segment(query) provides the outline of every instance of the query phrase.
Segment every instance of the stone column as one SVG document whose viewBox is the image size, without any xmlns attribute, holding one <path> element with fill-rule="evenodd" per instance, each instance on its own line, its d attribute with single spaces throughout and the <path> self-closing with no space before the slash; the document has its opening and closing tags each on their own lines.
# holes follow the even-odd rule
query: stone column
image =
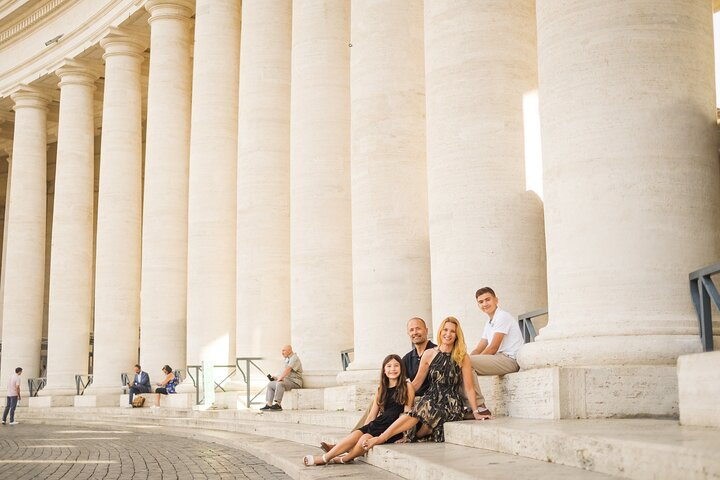
<svg viewBox="0 0 720 480">
<path fill-rule="evenodd" d="M 698 327 L 688 289 L 688 273 L 720 258 L 720 183 L 716 147 L 712 17 L 709 3 L 690 0 L 612 0 L 604 2 L 539 0 L 537 4 L 540 99 L 542 126 L 550 322 L 535 343 L 522 349 L 519 360 L 523 369 L 550 366 L 620 366 L 644 381 L 641 392 L 663 392 L 633 410 L 609 401 L 605 409 L 612 414 L 677 414 L 675 359 L 681 354 L 700 350 Z M 647 411 L 674 398 L 675 406 L 665 405 L 663 411 Z M 613 378 L 621 378 L 621 368 L 613 369 Z M 668 368 L 641 369 L 639 365 Z"/>
<path fill-rule="evenodd" d="M 7 250 L 7 240 L 8 238 L 7 231 L 9 220 L 9 208 L 10 204 L 9 200 L 10 196 L 10 185 L 12 166 L 12 140 L 8 140 L 4 145 L 0 145 L 0 149 L 4 150 L 7 154 L 6 160 L 8 165 L 5 192 L 5 199 L 3 223 L 3 233 L 2 256 L 2 260 L 0 266 L 0 341 L 2 338 L 2 325 L 3 311 L 2 304 L 4 300 L 5 268 L 4 268 Z"/>
<path fill-rule="evenodd" d="M 40 357 L 43 315 L 45 272 L 47 145 L 47 108 L 50 98 L 47 93 L 32 87 L 22 86 L 11 95 L 15 112 L 11 189 L 8 199 L 12 213 L 8 219 L 6 256 L 3 268 L 5 276 L 3 305 L 2 354 L 0 376 L 0 383 L 5 385 L 16 367 L 23 367 L 25 379 L 38 376 L 40 372 Z M 22 383 L 23 392 L 27 391 L 27 381 Z"/>
<path fill-rule="evenodd" d="M 105 77 L 98 206 L 95 293 L 94 364 L 94 379 L 88 393 L 120 393 L 120 373 L 130 373 L 138 359 L 139 333 L 142 188 L 142 156 L 141 67 L 145 45 L 140 38 L 117 31 L 100 41 L 105 51 Z"/>
<path fill-rule="evenodd" d="M 376 373 L 384 355 L 407 352 L 410 345 L 405 334 L 406 321 L 414 315 L 430 319 L 430 274 L 425 146 L 425 108 L 423 26 L 423 1 L 390 2 L 381 0 L 357 0 L 352 2 L 351 95 L 352 129 L 352 226 L 355 357 L 352 369 L 372 369 Z"/>
<path fill-rule="evenodd" d="M 237 219 L 237 324 L 236 355 L 267 357 L 264 367 L 269 373 L 277 370 L 282 346 L 290 342 L 290 85 L 292 4 L 290 0 L 247 0 L 243 3 L 238 125 Z"/>
<path fill-rule="evenodd" d="M 291 223 L 292 255 L 292 341 L 302 360 L 308 382 L 321 385 L 333 382 L 335 374 L 341 369 L 340 351 L 352 347 L 353 335 L 353 311 L 350 176 L 350 2 L 295 0 L 293 4 L 292 60 Z"/>
<path fill-rule="evenodd" d="M 191 56 L 191 17 L 194 2 L 182 0 L 153 0 L 144 5 L 150 13 L 151 39 L 144 187 L 141 301 L 141 365 L 153 376 L 158 376 L 162 367 L 167 363 L 174 369 L 185 370 L 187 287 L 187 206 L 192 61 Z"/>
<path fill-rule="evenodd" d="M 473 293 L 482 286 L 493 286 L 504 309 L 516 314 L 546 306 L 545 254 L 542 203 L 535 194 L 526 190 L 523 124 L 523 96 L 537 90 L 535 15 L 535 0 L 452 1 L 425 0 L 425 31 L 429 205 L 433 311 L 436 325 L 446 316 L 455 315 L 461 320 L 469 349 L 480 340 L 485 320 L 478 307 Z"/>
<path fill-rule="evenodd" d="M 238 0 L 198 0 L 196 7 L 189 179 L 188 246 L 187 359 L 188 364 L 199 364 L 203 359 L 221 364 L 234 363 L 235 351 L 236 279 L 236 200 L 238 87 L 241 7 Z"/>
<path fill-rule="evenodd" d="M 60 99 L 52 238 L 49 288 L 47 386 L 41 391 L 42 396 L 59 395 L 76 395 L 74 375 L 88 373 L 89 337 L 92 321 L 93 263 L 94 167 L 94 92 L 99 73 L 91 66 L 70 60 L 55 73 L 60 79 Z"/>
</svg>

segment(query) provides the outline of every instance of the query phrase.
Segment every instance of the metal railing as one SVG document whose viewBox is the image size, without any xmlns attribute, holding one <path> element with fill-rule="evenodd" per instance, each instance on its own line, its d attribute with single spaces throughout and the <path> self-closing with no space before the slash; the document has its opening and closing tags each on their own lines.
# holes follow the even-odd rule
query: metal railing
<svg viewBox="0 0 720 480">
<path fill-rule="evenodd" d="M 522 314 L 518 316 L 518 323 L 524 339 L 524 343 L 529 343 L 534 342 L 537 333 L 532 321 L 533 318 L 548 315 L 548 308 L 543 308 Z"/>
<path fill-rule="evenodd" d="M 342 350 L 340 353 L 342 367 L 343 371 L 346 371 L 351 362 L 350 354 L 354 353 L 354 348 L 349 348 L 351 349 Z"/>
<path fill-rule="evenodd" d="M 266 386 L 259 390 L 251 399 L 251 367 L 253 367 L 263 375 L 264 378 L 267 374 L 254 362 L 264 359 L 261 357 L 236 357 L 236 367 L 242 376 L 246 386 L 246 407 L 249 408 L 254 400 L 266 390 Z M 245 362 L 245 369 L 242 369 L 241 362 Z"/>
<path fill-rule="evenodd" d="M 75 377 L 76 391 L 76 395 L 83 395 L 87 387 L 92 384 L 93 379 L 93 375 L 89 374 L 76 374 Z"/>
<path fill-rule="evenodd" d="M 712 320 L 712 309 L 711 300 L 715 304 L 716 308 L 720 309 L 720 294 L 711 277 L 716 274 L 720 273 L 720 262 L 698 270 L 689 274 L 690 291 L 692 299 L 696 312 L 699 324 L 701 341 L 704 351 L 714 351 Z"/>
<path fill-rule="evenodd" d="M 46 386 L 47 380 L 46 378 L 28 378 L 29 394 L 30 397 L 37 397 L 39 391 L 43 389 Z"/>
<path fill-rule="evenodd" d="M 202 365 L 187 365 L 187 374 L 191 379 L 195 388 L 196 399 L 194 404 L 199 405 L 204 404 L 204 395 L 200 397 L 200 387 L 204 382 Z M 222 393 L 226 391 L 222 384 L 224 383 L 234 375 L 237 369 L 237 365 L 213 365 L 213 368 L 226 368 L 232 371 L 220 381 L 213 381 L 215 390 L 221 389 Z"/>
<path fill-rule="evenodd" d="M 120 378 L 121 376 L 121 384 L 123 387 L 127 387 L 130 382 L 128 373 L 121 373 Z"/>
</svg>

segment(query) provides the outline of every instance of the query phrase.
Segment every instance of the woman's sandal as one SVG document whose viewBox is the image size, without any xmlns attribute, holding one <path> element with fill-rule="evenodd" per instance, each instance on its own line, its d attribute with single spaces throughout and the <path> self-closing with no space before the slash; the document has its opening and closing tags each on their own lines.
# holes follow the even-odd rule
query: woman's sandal
<svg viewBox="0 0 720 480">
<path fill-rule="evenodd" d="M 493 418 L 492 415 L 491 411 L 489 409 L 485 408 L 484 410 L 478 412 L 478 414 L 484 417 L 479 420 L 488 420 Z"/>
<path fill-rule="evenodd" d="M 323 462 L 324 463 L 316 463 L 315 460 L 315 456 L 311 455 L 307 455 L 303 458 L 303 462 L 306 466 L 323 465 L 327 465 L 328 463 L 324 453 L 321 457 Z"/>
</svg>

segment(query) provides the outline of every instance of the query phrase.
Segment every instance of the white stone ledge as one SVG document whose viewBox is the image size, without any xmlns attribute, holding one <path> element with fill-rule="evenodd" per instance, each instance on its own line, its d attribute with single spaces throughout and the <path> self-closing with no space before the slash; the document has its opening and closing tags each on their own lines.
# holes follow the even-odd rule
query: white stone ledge
<svg viewBox="0 0 720 480">
<path fill-rule="evenodd" d="M 599 367 L 547 368 L 522 371 L 502 376 L 479 376 L 480 385 L 489 407 L 494 414 L 523 418 L 556 419 L 589 418 L 678 417 L 678 404 L 677 381 L 674 366 L 634 366 L 630 367 Z"/>
<path fill-rule="evenodd" d="M 681 356 L 678 360 L 677 367 L 679 398 L 680 423 L 684 425 L 694 425 L 720 428 L 720 351 Z"/>
</svg>

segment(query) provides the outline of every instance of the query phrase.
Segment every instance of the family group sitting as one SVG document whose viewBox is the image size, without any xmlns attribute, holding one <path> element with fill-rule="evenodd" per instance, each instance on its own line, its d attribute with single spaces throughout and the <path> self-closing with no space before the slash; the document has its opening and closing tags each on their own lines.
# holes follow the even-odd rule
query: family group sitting
<svg viewBox="0 0 720 480">
<path fill-rule="evenodd" d="M 480 308 L 490 319 L 476 348 L 468 353 L 460 322 L 454 317 L 447 317 L 441 323 L 436 336 L 439 346 L 428 340 L 428 330 L 424 320 L 416 317 L 407 322 L 407 331 L 414 348 L 402 358 L 395 354 L 388 355 L 382 362 L 379 385 L 374 399 L 365 416 L 348 436 L 335 445 L 322 442 L 321 447 L 326 453 L 320 456 L 308 455 L 302 460 L 307 466 L 350 462 L 378 444 L 412 442 L 422 440 L 444 442 L 444 422 L 466 419 L 485 420 L 493 418 L 486 405 L 476 375 L 501 375 L 518 371 L 519 367 L 515 359 L 517 352 L 524 342 L 517 322 L 513 316 L 498 308 L 498 298 L 490 287 L 483 287 L 476 292 L 476 300 Z M 268 403 L 264 409 L 272 408 L 269 392 Z"/>
</svg>

